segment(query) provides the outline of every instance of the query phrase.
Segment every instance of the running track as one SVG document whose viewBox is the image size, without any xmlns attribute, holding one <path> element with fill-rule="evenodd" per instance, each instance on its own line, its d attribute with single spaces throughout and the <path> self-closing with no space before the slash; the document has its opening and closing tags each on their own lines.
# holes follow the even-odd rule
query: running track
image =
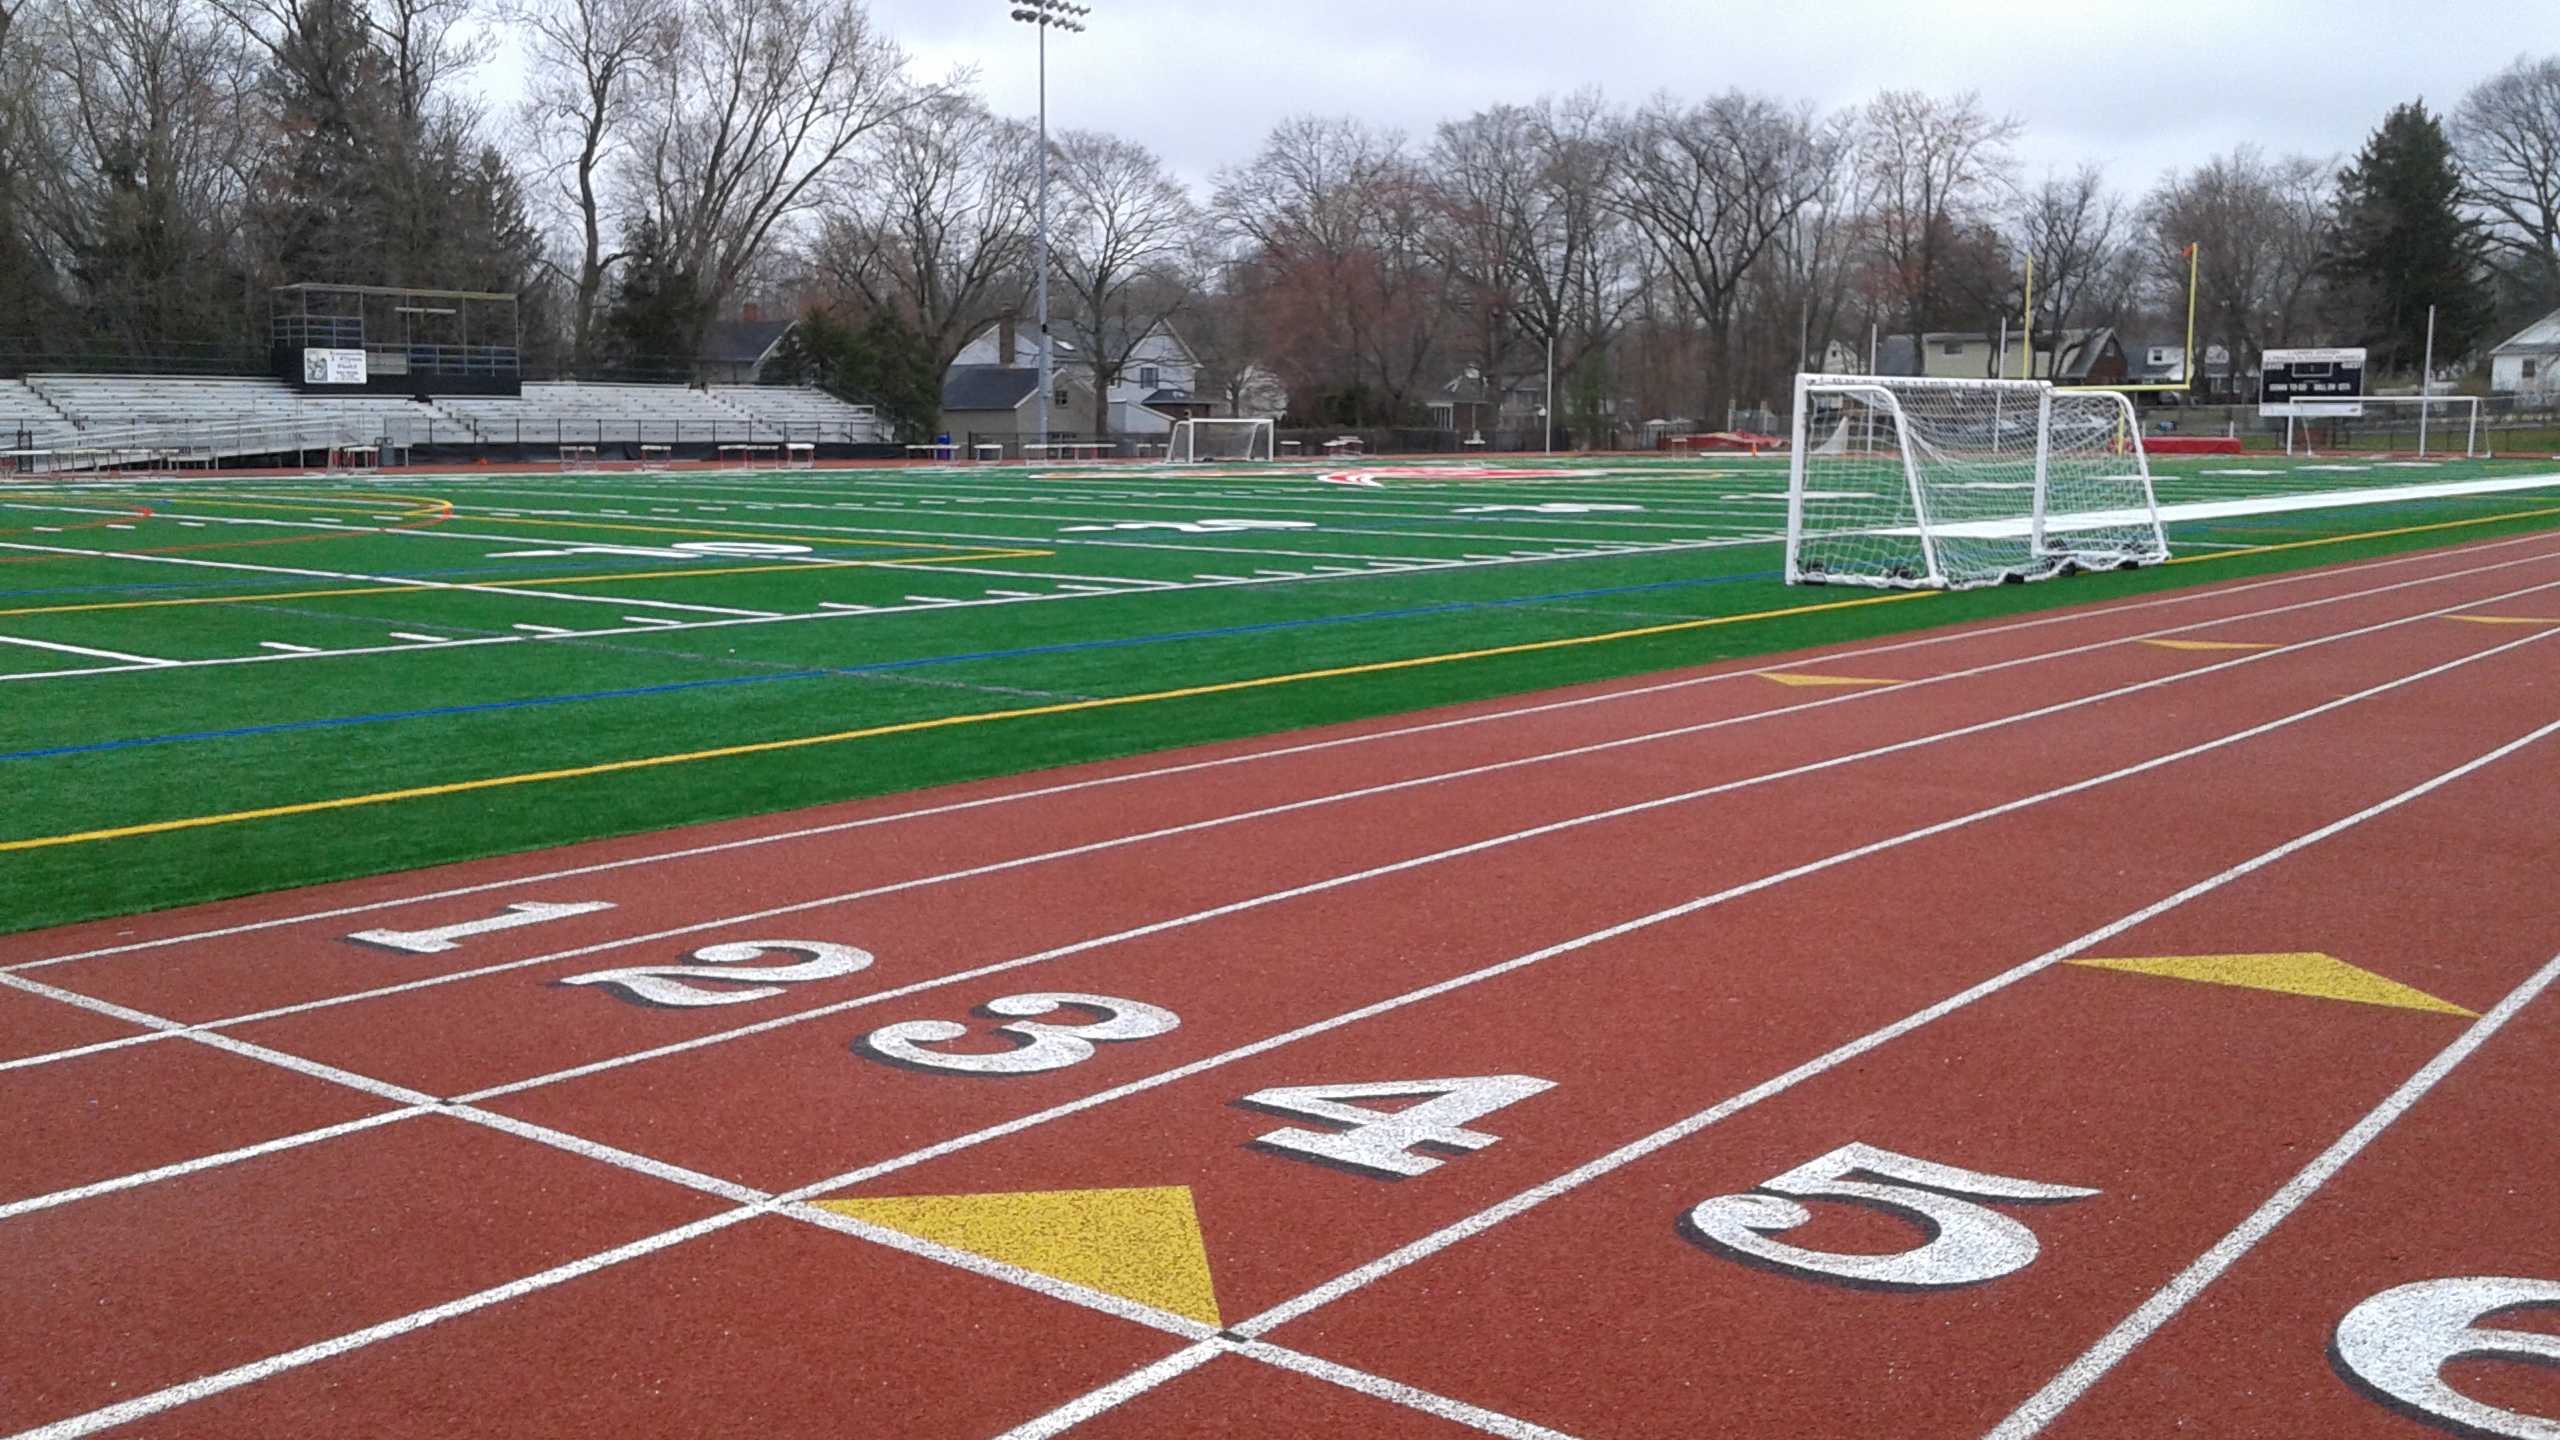
<svg viewBox="0 0 2560 1440">
<path fill-rule="evenodd" d="M 2560 766 L 2560 540 L 2539 535 L 1918 637 L 0 939 L 0 1429 L 42 1435 L 1910 1435 L 2560 1435 L 2559 1352 L 2559 921 L 2548 900 Z"/>
</svg>

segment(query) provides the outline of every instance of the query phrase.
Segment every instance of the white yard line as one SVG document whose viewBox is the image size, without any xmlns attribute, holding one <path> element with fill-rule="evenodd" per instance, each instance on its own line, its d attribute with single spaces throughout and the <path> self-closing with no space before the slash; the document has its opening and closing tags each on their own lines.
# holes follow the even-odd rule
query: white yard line
<svg viewBox="0 0 2560 1440">
<path fill-rule="evenodd" d="M 11 645 L 110 660 L 138 668 L 158 668 L 176 665 L 181 662 L 129 653 L 0 634 L 0 645 Z"/>
</svg>

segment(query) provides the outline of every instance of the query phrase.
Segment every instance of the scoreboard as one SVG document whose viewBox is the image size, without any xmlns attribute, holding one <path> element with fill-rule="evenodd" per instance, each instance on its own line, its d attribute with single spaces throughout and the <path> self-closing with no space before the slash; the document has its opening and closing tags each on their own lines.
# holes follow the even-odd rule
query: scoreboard
<svg viewBox="0 0 2560 1440">
<path fill-rule="evenodd" d="M 2361 347 L 2266 350 L 2261 355 L 2261 416 L 2361 417 L 2367 351 Z"/>
</svg>

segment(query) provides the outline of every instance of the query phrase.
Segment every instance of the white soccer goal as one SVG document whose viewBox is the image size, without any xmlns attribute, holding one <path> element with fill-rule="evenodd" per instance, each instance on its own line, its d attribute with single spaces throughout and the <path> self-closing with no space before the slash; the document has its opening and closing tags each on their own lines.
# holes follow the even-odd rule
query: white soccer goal
<svg viewBox="0 0 2560 1440">
<path fill-rule="evenodd" d="M 1275 458 L 1275 423 L 1269 418 L 1196 418 L 1177 421 L 1168 440 L 1167 459 L 1174 462 L 1221 461 L 1268 461 Z"/>
<path fill-rule="evenodd" d="M 1892 588 L 1958 588 L 2161 562 L 2167 550 L 2135 412 L 2119 392 L 2059 389 L 2044 381 L 1807 375 L 1797 376 L 1790 464 L 1786 580 L 1798 584 L 1840 583 Z"/>
<path fill-rule="evenodd" d="M 2353 435 L 2367 421 L 2385 432 L 2415 430 L 2417 456 L 2455 455 L 2454 442 L 2459 438 L 2462 458 L 2488 458 L 2480 429 L 2480 397 L 2466 395 L 2401 396 L 2364 395 L 2344 403 L 2363 408 L 2360 415 L 2286 415 L 2286 454 L 2317 455 L 2321 435 Z M 2327 442 L 2332 453 L 2365 448 L 2349 440 Z"/>
</svg>

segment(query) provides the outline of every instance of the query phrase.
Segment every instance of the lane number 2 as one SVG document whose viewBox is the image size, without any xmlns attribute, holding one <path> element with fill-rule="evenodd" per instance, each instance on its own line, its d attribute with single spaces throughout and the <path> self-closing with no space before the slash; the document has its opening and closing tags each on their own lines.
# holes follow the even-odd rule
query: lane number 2
<svg viewBox="0 0 2560 1440">
<path fill-rule="evenodd" d="M 2560 1334 L 2486 1328 L 2480 1323 L 2497 1314 L 2529 1306 L 2560 1307 L 2560 1281 L 2500 1277 L 2456 1277 L 2405 1284 L 2376 1294 L 2351 1309 L 2336 1328 L 2333 1353 L 2339 1366 L 2356 1381 L 2384 1399 L 2471 1434 L 2530 1440 L 2560 1440 L 2560 1418 L 2533 1416 L 2489 1405 L 2458 1392 L 2442 1378 L 2442 1369 L 2452 1361 L 2482 1359 L 2560 1365 Z"/>
<path fill-rule="evenodd" d="M 2093 1197 L 2097 1190 L 2029 1181 L 1941 1164 L 1853 1142 L 1763 1183 L 1752 1192 L 1715 1197 L 1699 1203 L 1686 1215 L 1685 1226 L 1700 1242 L 1741 1257 L 1819 1279 L 1886 1288 L 1938 1289 L 1982 1283 L 2021 1270 L 2038 1256 L 2039 1244 L 2029 1227 L 1978 1202 L 2047 1203 Z M 1930 1234 L 1916 1248 L 1888 1254 L 1845 1254 L 1802 1248 L 1772 1237 L 1813 1220 L 1800 1199 L 1836 1199 L 1899 1214 Z"/>
<path fill-rule="evenodd" d="M 997 998 L 979 1007 L 983 1013 L 1012 1020 L 993 1031 L 1014 1043 L 1012 1049 L 989 1052 L 948 1052 L 927 1047 L 968 1037 L 970 1026 L 948 1021 L 909 1021 L 882 1027 L 857 1041 L 855 1049 L 891 1063 L 940 1071 L 986 1075 L 1021 1075 L 1060 1069 L 1093 1058 L 1098 1044 L 1139 1040 L 1167 1033 L 1179 1027 L 1179 1018 L 1170 1010 L 1128 999 L 1071 992 L 1040 992 Z M 1064 1024 L 1036 1019 L 1072 1008 L 1101 1012 L 1098 1020 Z"/>
<path fill-rule="evenodd" d="M 1266 1133 L 1252 1142 L 1253 1146 L 1390 1177 L 1418 1176 L 1440 1166 L 1442 1160 L 1413 1152 L 1418 1145 L 1473 1152 L 1495 1143 L 1499 1137 L 1463 1127 L 1471 1121 L 1553 1087 L 1553 1081 L 1517 1074 L 1488 1076 L 1270 1088 L 1243 1097 L 1238 1103 L 1255 1109 L 1324 1121 L 1348 1129 L 1320 1130 L 1292 1127 Z M 1345 1102 L 1367 1100 L 1419 1098 L 1419 1102 L 1389 1112 Z"/>
<path fill-rule="evenodd" d="M 689 964 L 645 965 L 603 970 L 559 979 L 559 986 L 601 986 L 627 1000 L 656 1007 L 689 1008 L 732 1005 L 763 999 L 782 993 L 782 986 L 836 978 L 860 972 L 875 962 L 871 953 L 854 947 L 818 941 L 756 940 L 711 945 L 692 952 Z M 765 965 L 747 964 L 776 951 L 808 956 L 797 963 Z"/>
</svg>

